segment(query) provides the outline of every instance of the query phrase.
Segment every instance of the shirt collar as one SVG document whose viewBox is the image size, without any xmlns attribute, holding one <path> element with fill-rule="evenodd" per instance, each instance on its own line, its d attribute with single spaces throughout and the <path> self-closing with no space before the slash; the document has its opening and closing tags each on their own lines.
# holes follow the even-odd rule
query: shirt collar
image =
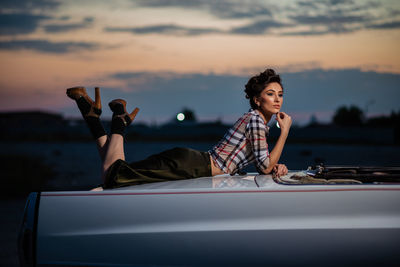
<svg viewBox="0 0 400 267">
<path fill-rule="evenodd" d="M 257 116 L 259 116 L 263 121 L 266 126 L 267 124 L 263 118 L 260 114 L 261 113 L 257 110 L 253 109 L 249 109 L 249 112 L 256 115 Z"/>
</svg>

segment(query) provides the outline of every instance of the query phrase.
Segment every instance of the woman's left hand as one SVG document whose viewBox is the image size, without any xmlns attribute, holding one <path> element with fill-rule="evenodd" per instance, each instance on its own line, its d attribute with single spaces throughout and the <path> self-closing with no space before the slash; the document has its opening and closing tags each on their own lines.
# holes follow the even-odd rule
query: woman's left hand
<svg viewBox="0 0 400 267">
<path fill-rule="evenodd" d="M 278 121 L 280 129 L 281 129 L 281 133 L 284 132 L 287 134 L 288 134 L 290 128 L 292 123 L 292 120 L 290 116 L 284 112 L 280 112 L 276 114 L 276 120 Z"/>
<path fill-rule="evenodd" d="M 276 164 L 273 169 L 273 172 L 279 177 L 283 175 L 285 175 L 289 172 L 288 171 L 287 167 L 283 164 Z"/>
</svg>

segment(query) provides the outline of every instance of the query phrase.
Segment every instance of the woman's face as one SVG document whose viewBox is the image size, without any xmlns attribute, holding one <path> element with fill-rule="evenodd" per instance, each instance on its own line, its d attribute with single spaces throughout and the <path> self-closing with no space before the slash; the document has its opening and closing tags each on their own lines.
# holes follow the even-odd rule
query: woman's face
<svg viewBox="0 0 400 267">
<path fill-rule="evenodd" d="M 259 106 L 259 110 L 265 115 L 270 117 L 271 116 L 279 112 L 283 102 L 283 90 L 280 84 L 276 82 L 273 82 L 268 84 L 266 88 L 260 93 L 260 96 L 256 97 L 254 101 Z"/>
</svg>

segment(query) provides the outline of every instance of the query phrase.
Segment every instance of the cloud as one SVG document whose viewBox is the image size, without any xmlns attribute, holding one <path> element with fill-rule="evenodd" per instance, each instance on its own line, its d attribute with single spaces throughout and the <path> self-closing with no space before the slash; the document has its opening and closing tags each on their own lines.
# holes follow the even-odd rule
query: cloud
<svg viewBox="0 0 400 267">
<path fill-rule="evenodd" d="M 400 9 L 390 9 L 389 11 L 389 15 L 390 17 L 399 16 L 400 14 Z"/>
<path fill-rule="evenodd" d="M 310 35 L 343 34 L 358 31 L 366 28 L 377 29 L 389 29 L 398 27 L 397 22 L 380 24 L 375 22 L 390 18 L 389 9 L 393 10 L 389 3 L 384 3 L 376 1 L 334 0 L 303 0 L 295 2 L 270 3 L 265 1 L 227 0 L 216 1 L 204 0 L 190 0 L 186 1 L 172 0 L 137 0 L 133 2 L 138 6 L 150 8 L 175 8 L 201 10 L 222 19 L 248 20 L 247 25 L 235 27 L 227 31 L 215 29 L 193 29 L 184 25 L 178 26 L 171 24 L 162 24 L 137 28 L 120 28 L 120 30 L 128 31 L 139 34 L 156 33 L 175 35 L 196 35 L 214 33 L 261 35 L 268 33 L 273 29 L 277 29 L 273 34 L 282 35 L 305 36 Z M 291 27 L 290 32 L 286 31 L 285 27 Z M 111 27 L 107 30 L 117 29 Z"/>
<path fill-rule="evenodd" d="M 2 0 L 1 3 L 1 7 L 3 10 L 12 11 L 32 11 L 33 9 L 46 10 L 51 10 L 57 8 L 61 3 L 60 1 L 56 0 L 6 0 Z"/>
<path fill-rule="evenodd" d="M 177 0 L 135 0 L 132 2 L 134 2 L 140 6 L 153 7 L 173 7 L 192 8 L 196 8 L 208 5 L 210 1 L 204 0 L 189 0 L 185 1 Z"/>
<path fill-rule="evenodd" d="M 374 29 L 396 29 L 400 28 L 400 21 L 391 21 L 393 22 L 389 22 L 377 24 L 368 25 L 367 28 Z"/>
<path fill-rule="evenodd" d="M 26 13 L 17 13 L 15 14 L 0 14 L 0 35 L 9 35 L 24 34 L 28 34 L 34 32 L 38 27 L 41 21 L 49 19 L 51 17 L 39 15 L 34 15 Z"/>
<path fill-rule="evenodd" d="M 262 20 L 251 23 L 245 26 L 238 27 L 231 29 L 230 33 L 235 34 L 250 34 L 257 35 L 262 34 L 266 32 L 270 29 L 273 28 L 278 28 L 294 26 L 291 24 L 283 23 L 276 21 L 268 19 L 266 20 Z"/>
<path fill-rule="evenodd" d="M 30 50 L 47 53 L 52 53 L 59 54 L 66 53 L 79 50 L 87 50 L 94 49 L 98 48 L 98 44 L 94 43 L 84 42 L 52 42 L 45 40 L 15 40 L 13 41 L 0 41 L 0 50 Z"/>
<path fill-rule="evenodd" d="M 187 0 L 183 1 L 175 0 L 137 0 L 133 1 L 138 5 L 143 7 L 162 8 L 172 8 L 193 9 L 197 10 L 201 9 L 219 18 L 224 19 L 233 19 L 254 18 L 260 16 L 271 15 L 271 4 L 265 3 L 264 1 L 228 0 L 211 1 L 205 0 Z"/>
<path fill-rule="evenodd" d="M 309 10 L 326 13 L 328 11 L 336 13 L 343 13 L 355 11 L 359 11 L 370 10 L 378 8 L 382 6 L 382 3 L 377 1 L 367 1 L 369 2 L 364 1 L 342 0 L 304 0 L 302 1 L 297 1 L 296 4 L 298 8 L 303 8 L 301 7 L 307 8 L 302 10 L 298 10 L 300 14 L 305 11 Z"/>
<path fill-rule="evenodd" d="M 317 9 L 318 7 L 315 1 L 309 2 L 311 1 L 298 1 L 297 4 L 300 7 L 304 7 L 313 9 Z"/>
<path fill-rule="evenodd" d="M 304 31 L 295 31 L 283 32 L 279 33 L 279 35 L 284 36 L 314 36 L 330 34 L 340 34 L 353 32 L 358 30 L 362 27 L 352 27 L 341 25 L 331 25 L 327 26 L 319 27 L 319 29 L 312 29 Z"/>
<path fill-rule="evenodd" d="M 58 19 L 62 21 L 66 21 L 72 18 L 71 17 L 71 16 L 64 15 L 64 16 L 59 17 Z"/>
<path fill-rule="evenodd" d="M 158 73 L 148 72 L 118 72 L 109 75 L 109 78 L 113 80 L 113 79 L 117 80 L 122 81 L 125 83 L 129 83 L 131 85 L 141 85 L 145 84 L 149 82 L 153 82 L 156 79 L 162 78 L 165 74 L 166 73 L 162 73 L 156 72 Z"/>
<path fill-rule="evenodd" d="M 208 28 L 188 27 L 180 26 L 172 24 L 162 24 L 149 26 L 139 27 L 106 27 L 104 30 L 108 32 L 125 32 L 137 34 L 160 34 L 178 36 L 193 36 L 218 33 L 223 34 L 249 34 L 253 35 L 262 34 L 266 32 L 272 28 L 278 28 L 294 26 L 291 24 L 278 22 L 273 20 L 268 19 L 266 20 L 261 20 L 239 27 L 235 27 L 230 30 L 226 31 L 215 28 Z"/>
<path fill-rule="evenodd" d="M 329 34 L 332 32 L 328 30 L 317 31 L 315 30 L 311 30 L 309 31 L 293 31 L 280 33 L 279 35 L 284 36 L 317 36 L 322 35 Z"/>
<path fill-rule="evenodd" d="M 355 23 L 359 23 L 364 22 L 369 20 L 368 18 L 362 15 L 329 15 L 324 15 L 309 16 L 299 15 L 289 17 L 297 23 L 309 25 L 330 25 L 334 24 Z"/>
<path fill-rule="evenodd" d="M 129 81 L 136 80 L 144 83 L 150 80 L 157 78 L 165 78 L 173 76 L 173 77 L 182 76 L 172 72 L 116 72 L 118 73 L 114 73 L 109 76 L 112 79 L 116 79 L 125 81 Z"/>
<path fill-rule="evenodd" d="M 344 5 L 349 4 L 354 4 L 354 1 L 352 0 L 311 0 L 300 0 L 302 1 L 297 1 L 297 5 L 312 8 L 319 8 L 321 5 L 328 6 Z"/>
<path fill-rule="evenodd" d="M 297 10 L 286 17 L 297 24 L 301 30 L 295 30 L 288 32 L 281 32 L 280 35 L 299 35 L 304 36 L 311 35 L 340 34 L 358 31 L 369 27 L 373 29 L 372 25 L 377 25 L 373 22 L 389 16 L 381 3 L 371 1 L 367 3 L 350 0 L 337 0 L 321 1 L 301 1 L 297 2 Z"/>
<path fill-rule="evenodd" d="M 93 17 L 85 17 L 82 22 L 78 23 L 58 24 L 46 25 L 44 26 L 44 30 L 48 33 L 60 33 L 72 31 L 90 27 L 91 26 L 94 19 Z"/>
<path fill-rule="evenodd" d="M 104 30 L 108 32 L 128 32 L 138 34 L 150 34 L 154 33 L 161 34 L 179 36 L 191 36 L 207 34 L 214 33 L 220 33 L 221 31 L 217 29 L 211 28 L 207 28 L 185 27 L 172 24 L 168 24 L 164 25 L 160 24 L 161 25 L 156 25 L 140 27 L 106 27 Z"/>
<path fill-rule="evenodd" d="M 352 0 L 331 0 L 327 1 L 329 4 L 334 5 L 351 4 L 352 4 L 355 2 Z"/>
<path fill-rule="evenodd" d="M 234 6 L 236 5 L 229 6 L 223 4 L 225 3 L 221 3 L 213 9 L 211 9 L 211 13 L 217 17 L 224 19 L 237 19 L 252 18 L 256 18 L 262 16 L 268 16 L 272 14 L 272 13 L 269 8 L 266 7 L 261 5 L 251 6 L 247 6 L 247 9 L 242 6 Z"/>
</svg>

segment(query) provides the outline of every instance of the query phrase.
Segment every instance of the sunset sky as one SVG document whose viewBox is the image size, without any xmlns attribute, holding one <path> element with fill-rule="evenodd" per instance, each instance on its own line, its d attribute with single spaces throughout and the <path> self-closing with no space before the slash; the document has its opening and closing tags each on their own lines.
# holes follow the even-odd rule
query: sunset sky
<svg viewBox="0 0 400 267">
<path fill-rule="evenodd" d="M 244 97 L 243 88 L 248 79 L 268 67 L 276 69 L 282 75 L 285 93 L 283 110 L 292 115 L 297 124 L 307 123 L 313 114 L 321 121 L 329 121 L 335 109 L 342 105 L 357 105 L 371 116 L 400 111 L 400 0 L 373 1 L 339 0 L 262 1 L 238 0 L 207 1 L 203 0 L 97 0 L 47 0 L 25 1 L 1 0 L 0 12 L 0 111 L 33 110 L 53 111 L 72 118 L 79 115 L 74 103 L 65 96 L 65 88 L 81 85 L 87 87 L 89 95 L 93 96 L 93 86 L 102 88 L 103 113 L 106 118 L 111 116 L 106 103 L 115 98 L 126 98 L 129 109 L 142 108 L 137 119 L 151 123 L 163 123 L 185 107 L 193 109 L 201 121 L 221 119 L 229 123 L 248 110 L 248 102 Z"/>
</svg>

